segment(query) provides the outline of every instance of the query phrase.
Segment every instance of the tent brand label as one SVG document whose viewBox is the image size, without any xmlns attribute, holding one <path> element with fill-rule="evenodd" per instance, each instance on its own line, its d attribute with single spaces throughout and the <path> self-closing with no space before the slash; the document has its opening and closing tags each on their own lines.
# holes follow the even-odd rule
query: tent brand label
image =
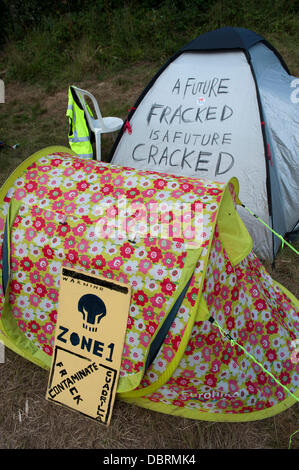
<svg viewBox="0 0 299 470">
<path fill-rule="evenodd" d="M 109 426 L 113 407 L 118 380 L 129 309 L 131 292 L 130 286 L 72 269 L 62 268 L 60 282 L 58 313 L 55 337 L 55 344 L 46 398 L 59 404 L 68 407 Z"/>
<path fill-rule="evenodd" d="M 233 393 L 226 393 L 221 391 L 213 390 L 210 392 L 193 393 L 186 390 L 182 392 L 180 397 L 179 398 L 183 400 L 198 400 L 203 402 L 214 401 L 218 401 L 221 399 L 233 400 L 240 395 L 237 392 Z"/>
</svg>

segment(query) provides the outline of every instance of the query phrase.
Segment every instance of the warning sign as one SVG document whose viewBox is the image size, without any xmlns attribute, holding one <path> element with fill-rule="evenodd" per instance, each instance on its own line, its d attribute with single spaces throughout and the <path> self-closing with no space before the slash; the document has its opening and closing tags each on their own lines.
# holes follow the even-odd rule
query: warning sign
<svg viewBox="0 0 299 470">
<path fill-rule="evenodd" d="M 66 406 L 109 426 L 113 407 L 118 380 L 129 309 L 131 292 L 130 286 L 72 269 L 62 268 L 60 284 L 58 314 L 55 337 L 55 344 L 46 398 L 59 404 Z"/>
</svg>

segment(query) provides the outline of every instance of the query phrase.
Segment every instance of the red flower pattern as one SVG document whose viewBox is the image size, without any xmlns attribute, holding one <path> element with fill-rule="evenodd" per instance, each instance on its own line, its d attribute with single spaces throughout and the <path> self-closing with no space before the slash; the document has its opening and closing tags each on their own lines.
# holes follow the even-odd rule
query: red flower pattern
<svg viewBox="0 0 299 470">
<path fill-rule="evenodd" d="M 290 339 L 297 338 L 288 321 L 287 308 L 291 306 L 289 298 L 277 287 L 272 297 L 263 283 L 265 277 L 260 261 L 253 256 L 237 266 L 232 266 L 219 242 L 217 248 L 217 256 L 222 256 L 226 262 L 220 271 L 221 281 L 217 278 L 210 288 L 206 278 L 203 286 L 203 290 L 206 300 L 214 315 L 222 314 L 223 328 L 234 333 L 240 344 L 245 345 L 253 331 L 259 342 L 256 347 L 261 350 L 265 360 L 272 364 L 278 359 L 277 348 L 272 341 L 279 333 L 279 328 L 287 329 Z M 196 329 L 187 346 L 184 359 L 198 361 L 198 368 L 203 365 L 194 353 L 198 350 L 206 349 L 205 357 L 208 361 L 209 353 L 215 362 L 215 355 L 220 365 L 219 373 L 211 374 L 212 369 L 199 375 L 201 384 L 211 387 L 217 387 L 217 378 L 235 362 L 239 364 L 246 355 L 240 348 L 230 346 L 227 339 L 220 337 L 219 333 L 212 325 L 207 332 L 202 329 L 207 322 L 198 321 L 194 324 Z M 261 390 L 267 387 L 270 382 L 266 373 L 260 371 L 244 382 L 250 396 L 254 395 L 259 398 L 253 406 L 248 406 L 245 399 L 238 398 L 231 405 L 229 399 L 219 399 L 215 405 L 221 412 L 244 413 L 271 407 L 275 396 L 279 401 L 286 391 L 271 382 L 273 391 L 271 399 L 262 398 Z M 172 296 L 176 285 L 171 279 L 170 272 L 159 283 L 159 292 L 149 297 L 143 289 L 134 290 L 132 299 L 136 307 L 153 308 L 154 315 L 143 318 L 145 330 L 142 334 L 152 336 L 163 318 L 164 295 Z M 50 269 L 58 269 L 53 262 L 66 260 L 74 265 L 78 264 L 78 253 L 74 250 L 65 251 L 64 257 L 56 254 L 55 250 L 48 243 L 41 247 L 42 254 L 40 258 L 24 255 L 19 261 L 20 268 L 27 277 L 37 268 L 42 275 L 49 275 Z M 113 169 L 90 162 L 84 162 L 78 159 L 73 161 L 71 167 L 76 171 L 82 170 L 84 176 L 93 174 L 112 176 L 106 183 L 98 184 L 96 191 L 105 195 L 114 194 L 113 173 L 119 174 L 119 169 Z M 65 154 L 61 153 L 51 159 L 49 164 L 45 164 L 45 160 L 37 165 L 32 163 L 24 187 L 28 194 L 39 188 L 39 179 L 47 176 L 52 168 L 59 168 L 63 166 Z M 191 183 L 189 179 L 180 178 L 178 187 L 172 190 L 180 198 L 184 192 L 192 191 L 215 198 L 209 206 L 216 208 L 215 199 L 223 193 L 221 188 L 207 188 L 201 183 Z M 73 233 L 78 237 L 87 233 L 93 221 L 93 214 L 81 216 L 76 226 L 72 226 Z M 180 334 L 174 334 L 170 328 L 167 337 L 168 358 L 172 357 L 171 350 L 174 356 L 181 342 L 184 330 L 180 329 Z M 168 175 L 157 176 L 152 185 L 147 188 L 149 198 L 154 198 L 157 191 L 168 190 Z M 278 379 L 285 387 L 291 383 L 294 365 L 285 357 Z M 57 202 L 63 201 L 63 194 L 71 188 L 55 187 L 55 182 L 46 195 L 52 203 L 53 211 L 57 212 L 54 208 L 58 209 Z M 159 263 L 166 253 L 157 246 L 157 240 L 153 239 L 149 246 L 147 256 L 150 263 Z M 48 293 L 42 281 L 33 283 L 35 294 L 42 298 L 51 299 L 57 295 L 56 289 L 49 289 Z M 34 337 L 41 327 L 39 320 L 18 320 L 19 327 L 24 331 L 30 331 Z M 43 212 L 36 204 L 35 216 L 33 211 L 32 225 L 38 233 L 42 233 L 45 223 Z M 184 302 L 190 310 L 194 306 L 199 294 L 199 287 L 194 283 L 189 288 Z M 114 259 L 118 260 L 120 255 L 125 261 L 133 257 L 136 247 L 124 242 Z M 133 362 L 128 357 L 122 364 L 127 372 L 140 372 L 144 363 L 140 360 Z M 10 298 L 13 303 L 22 290 L 23 281 L 19 282 L 17 277 L 10 282 L 11 293 Z M 109 259 L 102 255 L 92 256 L 90 265 L 96 270 L 104 268 Z M 248 307 L 249 312 L 244 318 L 239 303 L 246 292 L 251 298 L 252 302 Z M 51 339 L 47 334 L 43 335 L 43 341 L 41 346 L 46 354 L 52 355 L 53 351 Z M 179 252 L 173 260 L 176 272 L 178 268 L 183 269 L 186 253 Z M 57 224 L 57 234 L 64 238 L 71 229 L 68 223 Z M 260 326 L 249 316 L 264 311 L 270 313 L 268 322 L 259 318 Z M 91 184 L 86 179 L 76 183 L 76 190 L 89 193 Z M 124 192 L 128 198 L 135 199 L 140 195 L 139 187 L 132 187 Z M 176 387 L 187 388 L 190 379 L 180 376 L 175 379 Z M 127 331 L 134 331 L 136 313 L 128 318 Z M 53 309 L 46 314 L 53 325 L 57 320 L 57 310 Z M 175 406 L 184 407 L 186 400 L 175 398 L 170 401 Z M 18 214 L 15 219 L 13 229 L 17 228 L 22 222 L 22 218 Z M 151 382 L 144 376 L 140 387 L 150 386 Z M 115 270 L 104 271 L 108 278 L 113 279 Z M 160 401 L 164 396 L 157 393 L 152 400 Z M 86 226 L 82 234 L 79 225 L 83 220 Z M 36 191 L 35 197 L 46 197 Z M 218 236 L 218 230 L 216 225 L 215 240 Z M 188 314 L 182 322 L 187 322 Z M 229 284 L 232 275 L 235 279 Z M 121 262 L 116 268 L 123 267 Z M 205 245 L 210 244 L 207 238 Z M 146 197 L 144 191 L 141 197 Z"/>
</svg>

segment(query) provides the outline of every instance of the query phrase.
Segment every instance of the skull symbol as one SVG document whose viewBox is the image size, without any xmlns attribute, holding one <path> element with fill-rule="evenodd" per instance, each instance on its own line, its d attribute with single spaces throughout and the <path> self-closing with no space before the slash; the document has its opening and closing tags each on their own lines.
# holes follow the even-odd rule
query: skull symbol
<svg viewBox="0 0 299 470">
<path fill-rule="evenodd" d="M 87 294 L 82 296 L 79 300 L 78 305 L 78 310 L 82 313 L 83 317 L 83 328 L 90 330 L 88 331 L 97 332 L 97 326 L 100 322 L 102 318 L 106 315 L 106 308 L 104 302 L 97 296 L 93 294 Z"/>
</svg>

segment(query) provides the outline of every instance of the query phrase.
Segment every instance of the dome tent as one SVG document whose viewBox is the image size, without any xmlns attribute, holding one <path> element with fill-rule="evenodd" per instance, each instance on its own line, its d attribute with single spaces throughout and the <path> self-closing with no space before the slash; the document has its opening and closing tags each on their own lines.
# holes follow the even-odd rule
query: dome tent
<svg viewBox="0 0 299 470">
<path fill-rule="evenodd" d="M 0 298 L 0 320 L 1 340 L 14 351 L 42 367 L 49 368 L 53 351 L 53 336 L 57 315 L 60 266 L 74 268 L 124 282 L 133 286 L 118 388 L 118 398 L 154 410 L 191 418 L 216 421 L 246 421 L 266 418 L 282 411 L 298 401 L 299 366 L 292 358 L 292 345 L 298 334 L 298 302 L 293 295 L 269 276 L 252 250 L 252 240 L 235 209 L 239 184 L 233 179 L 228 183 L 174 176 L 80 159 L 67 148 L 53 147 L 38 152 L 22 163 L 9 178 L 0 190 L 0 215 L 2 290 Z M 133 204 L 149 204 L 156 201 L 203 204 L 205 217 L 201 244 L 192 248 L 186 238 L 178 238 L 173 231 L 168 239 L 160 235 L 137 237 L 132 245 L 129 237 L 117 241 L 104 234 L 99 238 L 94 225 L 103 218 L 94 210 L 98 202 L 106 203 L 105 219 L 113 216 L 117 197 L 126 195 Z"/>
<path fill-rule="evenodd" d="M 111 153 L 111 163 L 194 177 L 207 177 L 214 180 L 227 181 L 234 175 L 240 181 L 240 200 L 282 237 L 295 237 L 298 230 L 299 173 L 297 127 L 299 116 L 295 85 L 295 77 L 291 76 L 283 59 L 271 44 L 255 32 L 242 28 L 225 27 L 201 35 L 174 54 L 152 79 L 137 100 L 128 117 L 133 133 L 124 132 L 119 134 Z M 239 211 L 253 239 L 255 252 L 262 259 L 273 261 L 282 242 L 240 206 Z"/>
</svg>

